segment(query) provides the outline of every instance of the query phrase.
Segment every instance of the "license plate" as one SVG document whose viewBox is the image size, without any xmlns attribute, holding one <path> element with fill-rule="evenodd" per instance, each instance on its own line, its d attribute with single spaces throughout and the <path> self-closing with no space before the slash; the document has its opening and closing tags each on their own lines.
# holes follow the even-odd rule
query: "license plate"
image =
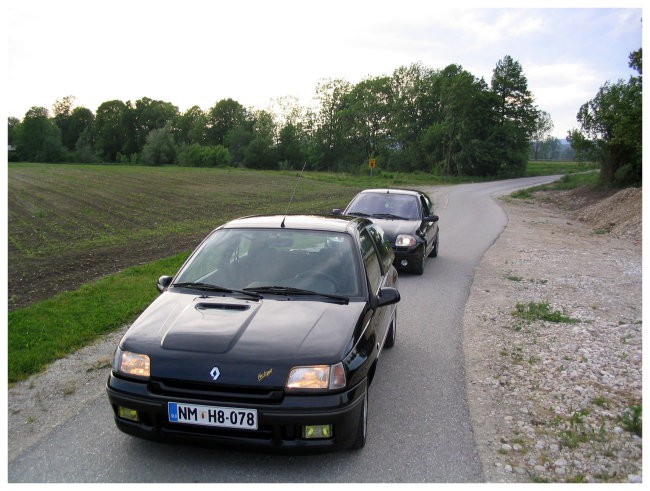
<svg viewBox="0 0 650 491">
<path fill-rule="evenodd" d="M 205 426 L 229 428 L 249 430 L 257 430 L 258 426 L 257 414 L 257 410 L 239 408 L 197 405 L 173 402 L 168 402 L 168 414 L 169 422 L 189 424 Z"/>
</svg>

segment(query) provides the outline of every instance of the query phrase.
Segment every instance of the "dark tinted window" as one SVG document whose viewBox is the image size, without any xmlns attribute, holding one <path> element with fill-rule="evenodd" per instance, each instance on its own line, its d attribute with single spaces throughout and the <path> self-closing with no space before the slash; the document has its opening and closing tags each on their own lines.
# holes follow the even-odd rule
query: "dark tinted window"
<svg viewBox="0 0 650 491">
<path fill-rule="evenodd" d="M 242 229 L 218 229 L 205 241 L 178 275 L 177 282 L 202 282 L 234 289 L 280 286 L 306 289 L 324 293 L 331 293 L 349 296 L 360 296 L 363 290 L 359 281 L 358 265 L 354 258 L 355 243 L 351 236 L 334 232 L 282 229 Z"/>
<path fill-rule="evenodd" d="M 378 225 L 374 224 L 368 227 L 368 230 L 376 245 L 384 272 L 388 271 L 394 259 L 394 254 L 390 242 L 385 237 L 384 232 Z"/>
<path fill-rule="evenodd" d="M 422 204 L 423 210 L 423 216 L 425 217 L 433 214 L 433 205 L 429 198 L 425 195 L 423 194 L 421 197 Z"/>
<path fill-rule="evenodd" d="M 394 216 L 394 217 L 412 220 L 420 220 L 420 215 L 418 203 L 418 199 L 415 195 L 390 193 L 362 193 L 356 197 L 347 209 L 347 214 L 360 214 L 378 218 Z"/>
<path fill-rule="evenodd" d="M 367 230 L 365 228 L 360 235 L 360 248 L 365 265 L 371 290 L 374 294 L 378 291 L 381 281 L 381 269 L 378 256 L 372 240 Z"/>
</svg>

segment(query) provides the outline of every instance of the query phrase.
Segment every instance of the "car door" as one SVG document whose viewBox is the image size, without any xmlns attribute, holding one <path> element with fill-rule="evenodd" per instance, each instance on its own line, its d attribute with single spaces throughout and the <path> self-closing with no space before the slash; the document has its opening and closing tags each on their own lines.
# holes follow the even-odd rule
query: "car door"
<svg viewBox="0 0 650 491">
<path fill-rule="evenodd" d="M 373 295 L 377 296 L 383 286 L 397 287 L 397 273 L 392 264 L 393 260 L 393 254 L 392 249 L 386 241 L 382 230 L 374 223 L 364 228 L 360 234 L 360 245 L 368 277 L 369 287 Z M 380 347 L 386 338 L 395 306 L 390 304 L 389 306 L 377 308 L 370 323 L 377 334 L 377 341 Z"/>
<path fill-rule="evenodd" d="M 427 219 L 433 214 L 433 205 L 429 198 L 425 195 L 421 193 L 420 198 L 422 220 L 421 229 L 426 240 L 427 246 L 425 253 L 427 254 L 432 250 L 435 240 L 437 232 L 438 223 Z"/>
</svg>

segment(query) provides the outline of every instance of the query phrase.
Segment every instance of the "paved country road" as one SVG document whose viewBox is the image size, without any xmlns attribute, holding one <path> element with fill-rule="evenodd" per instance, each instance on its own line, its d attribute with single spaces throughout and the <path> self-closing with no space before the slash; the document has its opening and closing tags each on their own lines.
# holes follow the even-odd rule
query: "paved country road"
<svg viewBox="0 0 650 491">
<path fill-rule="evenodd" d="M 364 450 L 314 455 L 283 455 L 156 443 L 130 437 L 116 430 L 102 383 L 92 387 L 83 403 L 27 448 L 12 452 L 12 438 L 9 434 L 8 482 L 397 482 L 482 482 L 483 474 L 475 445 L 466 395 L 462 337 L 462 319 L 475 268 L 483 255 L 505 227 L 508 218 L 491 196 L 555 180 L 553 176 L 423 189 L 432 195 L 440 222 L 440 255 L 436 258 L 427 259 L 423 276 L 401 275 L 396 346 L 383 352 L 370 393 L 368 441 Z M 53 412 L 66 413 L 65 400 L 48 409 Z"/>
</svg>

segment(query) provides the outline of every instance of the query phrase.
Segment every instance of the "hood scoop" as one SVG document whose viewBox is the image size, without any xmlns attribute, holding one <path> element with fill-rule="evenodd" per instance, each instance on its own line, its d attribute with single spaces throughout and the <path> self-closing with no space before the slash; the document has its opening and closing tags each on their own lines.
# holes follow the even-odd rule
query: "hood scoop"
<svg viewBox="0 0 650 491">
<path fill-rule="evenodd" d="M 205 302 L 201 302 L 196 304 L 195 308 L 200 311 L 205 310 L 211 310 L 234 311 L 245 311 L 250 309 L 250 305 L 242 304 L 216 303 Z"/>
<path fill-rule="evenodd" d="M 226 353 L 234 346 L 251 322 L 259 308 L 259 304 L 252 305 L 247 303 L 235 302 L 230 303 L 226 302 L 195 301 L 189 304 L 181 311 L 177 317 L 169 319 L 165 328 L 165 333 L 160 345 L 164 349 L 199 352 L 208 352 L 216 354 Z"/>
</svg>

